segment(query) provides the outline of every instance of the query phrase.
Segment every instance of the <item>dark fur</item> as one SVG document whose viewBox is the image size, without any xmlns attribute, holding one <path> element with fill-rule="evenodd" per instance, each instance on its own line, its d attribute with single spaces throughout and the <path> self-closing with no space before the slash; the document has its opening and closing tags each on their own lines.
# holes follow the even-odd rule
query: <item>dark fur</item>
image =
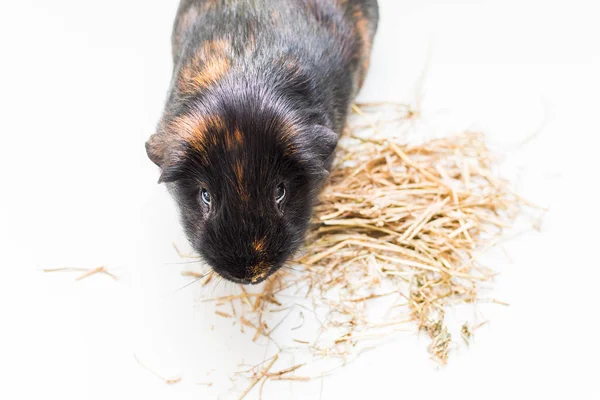
<svg viewBox="0 0 600 400">
<path fill-rule="evenodd" d="M 276 271 L 302 245 L 316 196 L 330 168 L 338 136 L 343 130 L 350 103 L 361 85 L 368 66 L 369 54 L 378 19 L 377 0 L 182 0 L 173 32 L 173 79 L 164 114 L 157 131 L 146 144 L 148 155 L 162 170 L 161 181 L 166 182 L 180 208 L 183 226 L 192 245 L 216 272 L 225 278 L 240 283 L 257 283 Z M 286 197 L 280 208 L 274 202 L 274 191 L 280 181 L 286 182 Z M 202 187 L 209 189 L 212 197 L 210 209 L 199 198 Z"/>
</svg>

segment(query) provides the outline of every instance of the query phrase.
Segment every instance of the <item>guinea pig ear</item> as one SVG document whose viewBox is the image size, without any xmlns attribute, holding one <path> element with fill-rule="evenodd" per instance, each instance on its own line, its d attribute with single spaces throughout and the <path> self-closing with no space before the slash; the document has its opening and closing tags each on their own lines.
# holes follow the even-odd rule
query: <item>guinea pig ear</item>
<svg viewBox="0 0 600 400">
<path fill-rule="evenodd" d="M 157 166 L 161 167 L 164 162 L 168 150 L 168 146 L 163 133 L 155 133 L 146 141 L 145 146 L 147 154 L 150 160 L 156 164 Z"/>
<path fill-rule="evenodd" d="M 183 177 L 183 165 L 185 162 L 185 147 L 179 143 L 168 143 L 163 134 L 155 132 L 145 144 L 146 148 L 147 154 L 151 161 L 161 168 L 161 174 L 158 183 L 165 183 L 177 181 Z"/>
<path fill-rule="evenodd" d="M 312 134 L 314 138 L 313 147 L 313 152 L 322 160 L 325 165 L 330 158 L 331 158 L 334 152 L 337 145 L 338 140 L 338 136 L 335 132 L 328 128 L 324 126 L 319 125 L 315 125 L 312 130 Z"/>
<path fill-rule="evenodd" d="M 161 168 L 161 174 L 159 178 L 158 183 L 167 183 L 174 182 L 180 179 L 184 176 L 184 170 L 182 167 L 183 163 L 178 163 L 168 164 Z"/>
<path fill-rule="evenodd" d="M 310 173 L 320 176 L 323 178 L 327 176 L 333 160 L 334 151 L 337 145 L 338 139 L 338 135 L 330 129 L 321 125 L 314 125 L 307 130 L 305 135 L 301 135 L 301 139 L 300 148 L 303 148 L 301 156 L 309 168 Z"/>
</svg>

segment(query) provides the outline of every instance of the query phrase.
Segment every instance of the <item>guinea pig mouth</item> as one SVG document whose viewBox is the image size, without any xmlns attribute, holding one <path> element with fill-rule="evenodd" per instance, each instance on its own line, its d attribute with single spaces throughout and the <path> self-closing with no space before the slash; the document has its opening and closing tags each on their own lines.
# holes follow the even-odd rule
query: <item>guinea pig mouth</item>
<svg viewBox="0 0 600 400">
<path fill-rule="evenodd" d="M 275 272 L 279 268 L 271 266 L 272 267 L 266 267 L 261 265 L 250 268 L 245 277 L 241 278 L 233 276 L 226 271 L 215 270 L 221 277 L 232 282 L 244 285 L 249 285 L 247 284 L 255 285 L 260 283 L 264 281 Z"/>
</svg>

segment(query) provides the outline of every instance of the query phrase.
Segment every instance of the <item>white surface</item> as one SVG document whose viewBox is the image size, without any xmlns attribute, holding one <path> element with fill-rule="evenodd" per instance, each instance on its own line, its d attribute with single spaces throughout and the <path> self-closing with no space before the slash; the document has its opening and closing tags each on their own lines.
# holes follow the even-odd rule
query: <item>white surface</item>
<svg viewBox="0 0 600 400">
<path fill-rule="evenodd" d="M 241 361 L 260 362 L 266 349 L 251 343 L 231 322 L 215 316 L 211 305 L 200 302 L 203 289 L 197 285 L 178 290 L 190 280 L 179 275 L 187 266 L 167 264 L 180 261 L 170 243 L 184 243 L 174 206 L 163 187 L 156 185 L 157 169 L 147 160 L 143 145 L 159 118 L 170 77 L 170 31 L 177 1 L 3 1 L 0 6 L 0 131 L 2 192 L 0 202 L 0 399 L 191 399 L 236 398 L 246 383 L 235 386 L 227 379 Z M 558 395 L 567 398 L 598 398 L 598 349 L 597 342 L 598 222 L 597 204 L 600 71 L 600 27 L 593 1 L 454 1 L 380 0 L 382 17 L 372 67 L 362 99 L 411 100 L 429 45 L 433 42 L 431 67 L 425 86 L 424 111 L 434 129 L 481 127 L 501 149 L 518 142 L 537 129 L 547 107 L 550 116 L 545 131 L 509 159 L 519 170 L 519 190 L 528 197 L 551 207 L 540 232 L 523 235 L 505 247 L 514 262 L 497 259 L 501 271 L 493 295 L 512 304 L 485 310 L 492 323 L 478 331 L 475 345 L 454 353 L 447 367 L 440 369 L 428 359 L 425 340 L 410 333 L 365 355 L 322 382 L 273 382 L 266 385 L 264 399 L 336 399 L 457 398 L 468 399 Z M 119 283 L 101 275 L 76 283 L 73 274 L 42 274 L 41 268 L 98 266 L 106 265 L 121 278 Z M 135 363 L 134 352 L 145 365 L 168 377 L 184 376 L 181 383 L 169 386 Z M 215 382 L 210 389 L 197 382 Z M 258 398 L 256 389 L 247 398 Z"/>
</svg>

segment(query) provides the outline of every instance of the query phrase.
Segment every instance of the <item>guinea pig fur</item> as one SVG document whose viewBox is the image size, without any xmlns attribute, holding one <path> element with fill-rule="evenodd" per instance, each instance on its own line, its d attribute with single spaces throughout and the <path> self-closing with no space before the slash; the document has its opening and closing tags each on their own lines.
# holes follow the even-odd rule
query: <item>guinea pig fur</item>
<svg viewBox="0 0 600 400">
<path fill-rule="evenodd" d="M 179 6 L 172 36 L 173 76 L 164 112 L 156 131 L 145 144 L 148 156 L 161 170 L 159 182 L 164 182 L 178 205 L 184 230 L 192 246 L 212 269 L 225 279 L 242 284 L 261 282 L 284 265 L 304 241 L 314 203 L 331 167 L 338 138 L 344 128 L 350 104 L 362 84 L 368 69 L 370 53 L 378 19 L 377 0 L 182 0 Z"/>
</svg>

